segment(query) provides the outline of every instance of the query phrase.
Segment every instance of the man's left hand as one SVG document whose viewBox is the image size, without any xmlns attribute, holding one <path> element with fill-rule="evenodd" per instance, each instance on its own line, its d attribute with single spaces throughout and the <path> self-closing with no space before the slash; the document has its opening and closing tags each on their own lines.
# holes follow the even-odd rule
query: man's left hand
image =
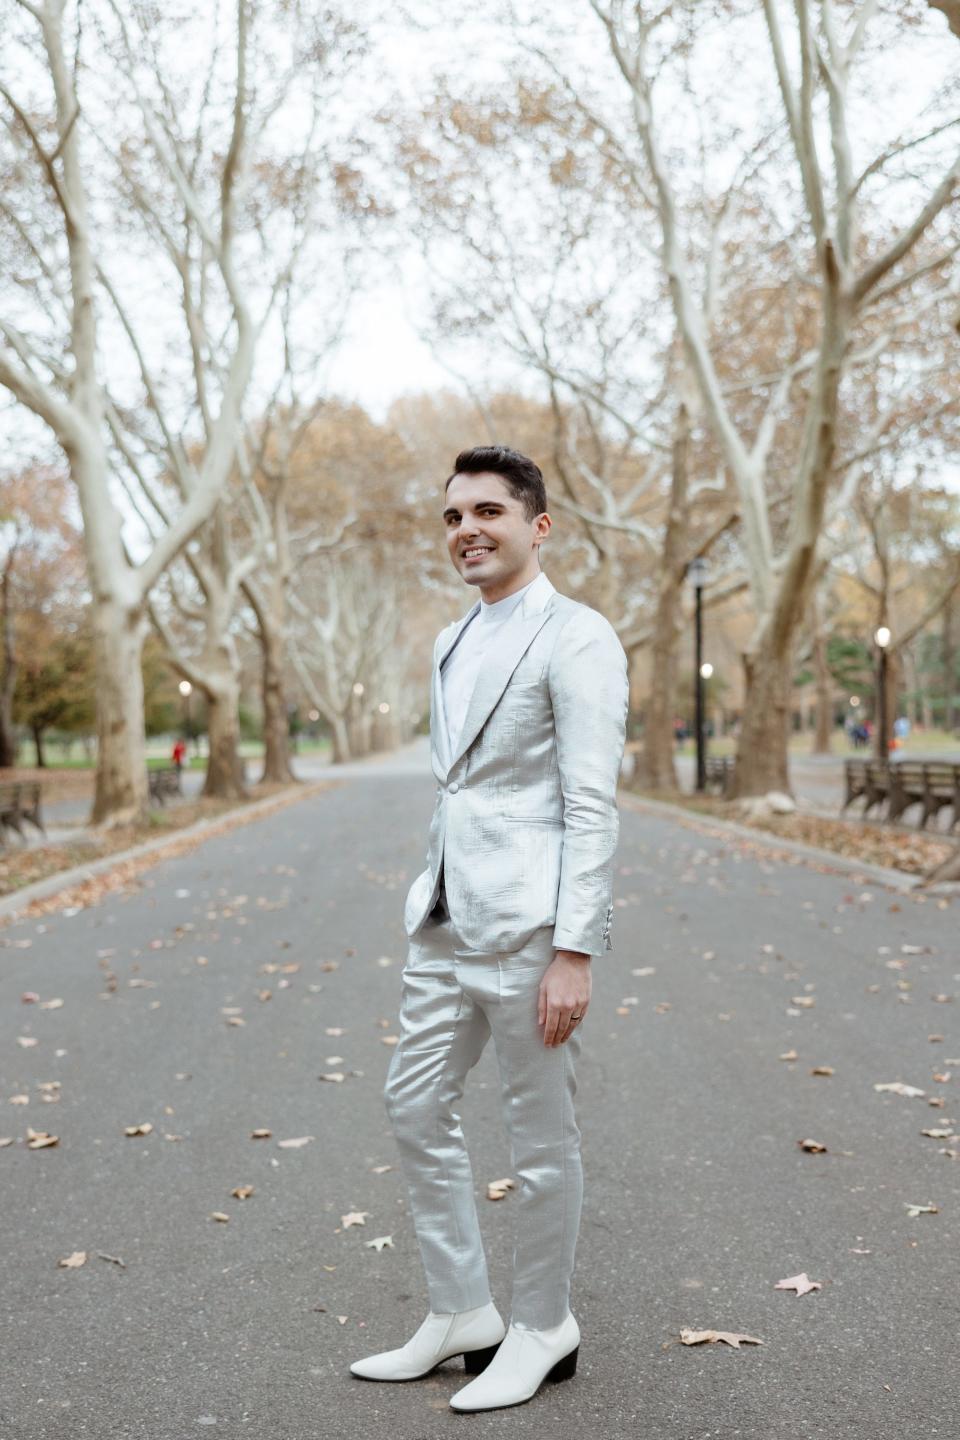
<svg viewBox="0 0 960 1440">
<path fill-rule="evenodd" d="M 590 955 L 579 952 L 557 950 L 554 958 L 544 974 L 540 984 L 538 1004 L 538 1024 L 544 1026 L 544 1043 L 550 1047 L 564 1043 L 577 1026 L 582 1024 L 590 1001 L 592 982 Z M 581 1018 L 577 1021 L 572 1021 L 573 1014 Z"/>
</svg>

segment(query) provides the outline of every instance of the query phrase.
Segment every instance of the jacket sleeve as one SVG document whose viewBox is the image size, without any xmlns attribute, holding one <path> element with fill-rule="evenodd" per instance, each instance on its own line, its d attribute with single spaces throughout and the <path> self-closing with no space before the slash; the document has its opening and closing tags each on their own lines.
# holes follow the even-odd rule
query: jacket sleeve
<svg viewBox="0 0 960 1440">
<path fill-rule="evenodd" d="M 619 817 L 616 797 L 625 743 L 629 696 L 628 659 L 614 629 L 600 613 L 584 606 L 562 628 L 549 662 L 547 675 L 554 717 L 557 759 L 564 806 L 564 833 L 553 947 L 595 955 L 611 950 L 613 860 L 619 835 Z"/>
</svg>

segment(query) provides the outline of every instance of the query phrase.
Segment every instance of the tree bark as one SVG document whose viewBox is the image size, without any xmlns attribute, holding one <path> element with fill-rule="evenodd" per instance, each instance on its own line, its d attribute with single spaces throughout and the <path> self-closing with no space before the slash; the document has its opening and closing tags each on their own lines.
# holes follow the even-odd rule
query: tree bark
<svg viewBox="0 0 960 1440">
<path fill-rule="evenodd" d="M 827 638 L 815 592 L 810 605 L 814 631 L 813 642 L 813 654 L 816 690 L 814 739 L 812 753 L 818 755 L 830 755 L 832 750 L 833 716 L 833 681 L 827 661 Z"/>
<path fill-rule="evenodd" d="M 209 755 L 203 791 L 204 796 L 229 799 L 243 799 L 248 795 L 239 754 L 239 687 L 234 675 L 220 677 L 216 685 L 209 685 L 205 690 L 207 707 Z"/>
<path fill-rule="evenodd" d="M 943 612 L 941 649 L 944 678 L 943 686 L 944 700 L 944 711 L 943 722 L 946 733 L 951 734 L 960 724 L 960 708 L 956 699 L 957 681 L 956 677 L 957 665 L 957 646 L 954 634 L 954 621 L 956 610 L 956 599 L 954 595 L 945 606 Z"/>
<path fill-rule="evenodd" d="M 755 655 L 743 654 L 746 692 L 734 774 L 730 792 L 731 798 L 760 795 L 774 789 L 792 796 L 789 776 L 788 753 L 793 663 L 791 650 L 785 656 L 769 646 L 763 646 Z"/>
<path fill-rule="evenodd" d="M 11 768 L 17 764 L 17 749 L 13 718 L 13 700 L 17 675 L 17 662 L 14 638 L 14 618 L 11 589 L 14 554 L 12 550 L 3 571 L 0 601 L 2 612 L 3 676 L 0 688 L 0 767 Z"/>
<path fill-rule="evenodd" d="M 284 647 L 269 625 L 261 630 L 262 658 L 262 687 L 265 751 L 263 781 L 287 783 L 296 779 L 290 764 L 289 728 L 283 675 Z"/>
<path fill-rule="evenodd" d="M 142 668 L 141 663 L 146 624 L 142 612 L 128 608 L 111 598 L 92 609 L 97 700 L 97 731 L 98 751 L 92 823 L 118 825 L 133 823 L 145 817 L 148 806 L 148 787 L 146 774 Z"/>
</svg>

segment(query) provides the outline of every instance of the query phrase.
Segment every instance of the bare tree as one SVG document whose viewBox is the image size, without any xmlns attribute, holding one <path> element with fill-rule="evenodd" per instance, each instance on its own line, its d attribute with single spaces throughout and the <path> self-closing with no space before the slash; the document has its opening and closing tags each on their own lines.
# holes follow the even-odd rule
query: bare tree
<svg viewBox="0 0 960 1440">
<path fill-rule="evenodd" d="M 665 145 L 653 74 L 668 70 L 672 51 L 684 57 L 695 42 L 693 27 L 706 7 L 636 4 L 590 2 L 623 82 L 661 231 L 663 262 L 683 343 L 710 423 L 740 495 L 745 555 L 756 613 L 755 635 L 744 657 L 747 693 L 737 758 L 735 792 L 743 795 L 789 787 L 787 740 L 794 647 L 814 579 L 817 547 L 824 526 L 842 416 L 841 383 L 854 370 L 866 316 L 876 327 L 870 339 L 875 351 L 891 344 L 906 316 L 915 319 L 918 287 L 931 275 L 938 277 L 938 302 L 950 296 L 948 270 L 959 245 L 936 221 L 954 202 L 960 178 L 960 155 L 951 159 L 892 238 L 865 235 L 862 189 L 892 158 L 942 134 L 944 125 L 899 141 L 856 173 L 849 115 L 851 84 L 879 7 L 871 0 L 854 7 L 843 35 L 841 16 L 831 0 L 794 5 L 792 47 L 799 60 L 792 66 L 781 10 L 775 0 L 764 0 L 763 11 L 785 124 L 789 133 L 815 269 L 803 288 L 814 306 L 813 327 L 794 328 L 794 348 L 772 377 L 755 376 L 753 386 L 770 394 L 765 408 L 745 426 L 724 390 L 710 321 L 694 280 L 675 175 Z M 800 383 L 806 385 L 791 478 L 789 524 L 777 554 L 769 507 L 774 448 L 781 412 Z M 825 144 L 816 116 L 823 96 L 830 120 Z"/>
<path fill-rule="evenodd" d="M 235 463 L 246 396 L 261 339 L 304 230 L 288 235 L 259 226 L 256 153 L 295 76 L 308 64 L 323 74 L 324 45 L 336 56 L 340 34 L 334 15 L 311 21 L 292 7 L 287 21 L 294 38 L 283 63 L 266 51 L 264 7 L 255 0 L 235 0 L 232 35 L 216 17 L 200 43 L 209 47 L 210 64 L 195 102 L 180 69 L 183 21 L 140 10 L 130 14 L 112 0 L 85 11 L 93 26 L 70 25 L 76 10 L 65 0 L 18 0 L 24 21 L 10 38 L 22 57 L 46 72 L 53 100 L 43 109 L 2 85 L 8 133 L 33 188 L 20 206 L 0 200 L 6 232 L 29 273 L 27 323 L 0 317 L 0 383 L 50 427 L 68 458 L 81 505 L 93 603 L 98 752 L 93 821 L 118 824 L 140 816 L 146 805 L 141 657 L 150 592 L 187 542 L 211 519 Z M 177 278 L 184 335 L 167 370 L 161 368 L 156 325 L 142 299 L 142 276 L 164 268 Z M 139 284 L 118 274 L 117 229 L 146 242 Z M 151 494 L 149 531 L 129 534 L 130 507 L 117 492 L 117 479 Z M 132 394 L 113 358 L 116 346 L 131 360 L 140 391 Z M 101 172 L 113 182 L 114 214 L 105 218 Z M 188 355 L 194 390 L 183 397 L 181 357 Z M 108 96 L 82 52 L 94 45 Z M 108 168 L 94 168 L 86 152 L 93 145 Z M 46 316 L 63 317 L 63 334 L 53 332 Z M 259 234 L 266 241 L 259 256 L 250 240 Z M 193 23 L 201 29 L 210 17 L 198 14 Z"/>
</svg>

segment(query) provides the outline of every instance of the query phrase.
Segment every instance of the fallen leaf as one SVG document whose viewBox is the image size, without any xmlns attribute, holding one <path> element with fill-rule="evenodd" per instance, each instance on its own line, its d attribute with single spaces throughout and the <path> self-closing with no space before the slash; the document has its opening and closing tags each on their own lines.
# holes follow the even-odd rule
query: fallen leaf
<svg viewBox="0 0 960 1440">
<path fill-rule="evenodd" d="M 152 1132 L 153 1126 L 151 1122 L 142 1122 L 144 1123 L 125 1127 L 125 1135 L 130 1136 L 145 1135 Z"/>
<path fill-rule="evenodd" d="M 932 1214 L 939 1213 L 938 1207 L 934 1205 L 925 1205 L 913 1204 L 909 1202 L 904 1202 L 908 1211 L 909 1217 L 915 1217 L 924 1213 L 930 1213 Z"/>
<path fill-rule="evenodd" d="M 875 1083 L 873 1087 L 876 1091 L 889 1091 L 907 1097 L 919 1097 L 925 1094 L 924 1090 L 898 1081 L 899 1082 L 879 1083 Z"/>
<path fill-rule="evenodd" d="M 279 1148 L 299 1148 L 313 1140 L 315 1137 L 311 1135 L 300 1137 L 286 1139 L 277 1142 Z"/>
<path fill-rule="evenodd" d="M 759 1339 L 742 1333 L 726 1332 L 715 1330 L 694 1330 L 683 1327 L 680 1331 L 680 1338 L 683 1344 L 688 1345 L 723 1342 L 735 1348 L 739 1348 L 741 1343 L 758 1344 L 766 1343 Z"/>
<path fill-rule="evenodd" d="M 774 1288 L 786 1290 L 793 1289 L 798 1296 L 822 1288 L 821 1282 L 814 1282 L 809 1279 L 805 1271 L 795 1276 L 775 1282 Z"/>
<path fill-rule="evenodd" d="M 231 1191 L 232 1196 L 241 1200 L 248 1198 L 255 1193 L 253 1185 L 243 1185 L 237 1187 Z"/>
<path fill-rule="evenodd" d="M 827 1147 L 824 1145 L 812 1139 L 804 1139 L 797 1142 L 804 1151 L 811 1153 L 826 1153 Z"/>
<path fill-rule="evenodd" d="M 216 1212 L 211 1212 L 210 1218 L 222 1223 L 228 1223 L 231 1217 L 225 1212 L 214 1211 Z"/>
<path fill-rule="evenodd" d="M 64 1258 L 58 1260 L 58 1266 L 64 1268 L 78 1268 L 86 1263 L 87 1257 L 87 1252 L 83 1251 L 76 1251 Z"/>
<path fill-rule="evenodd" d="M 504 1178 L 504 1179 L 488 1182 L 487 1189 L 487 1199 L 494 1201 L 501 1200 L 506 1194 L 508 1190 L 515 1188 L 515 1182 L 510 1178 Z"/>
<path fill-rule="evenodd" d="M 365 1225 L 365 1217 L 372 1212 L 349 1212 L 341 1216 L 341 1223 L 344 1229 L 356 1225 Z"/>
<path fill-rule="evenodd" d="M 393 1241 L 392 1236 L 381 1236 L 364 1243 L 366 1248 L 374 1248 L 379 1252 L 385 1247 L 395 1248 Z"/>
<path fill-rule="evenodd" d="M 45 1131 L 38 1131 L 28 1127 L 27 1133 L 28 1139 L 28 1148 L 33 1149 L 44 1148 L 59 1144 L 59 1137 L 51 1134 Z"/>
</svg>

